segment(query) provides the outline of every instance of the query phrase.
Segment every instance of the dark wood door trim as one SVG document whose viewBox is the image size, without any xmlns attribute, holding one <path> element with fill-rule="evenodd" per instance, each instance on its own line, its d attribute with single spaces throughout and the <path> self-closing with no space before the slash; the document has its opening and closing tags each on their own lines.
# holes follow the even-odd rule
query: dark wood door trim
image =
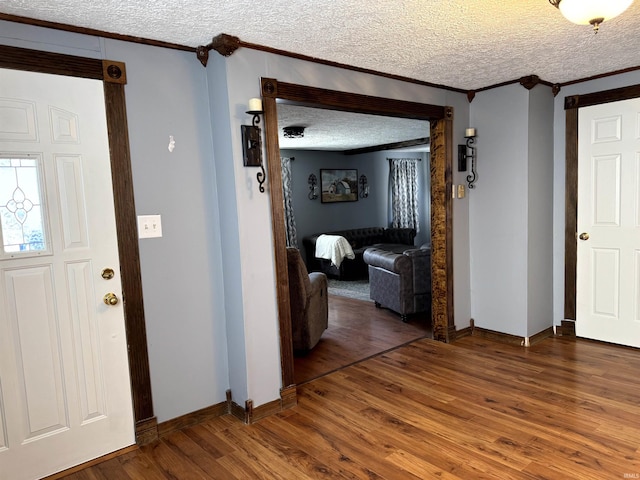
<svg viewBox="0 0 640 480">
<path fill-rule="evenodd" d="M 280 82 L 275 79 L 262 78 L 263 105 L 265 110 L 265 126 L 268 172 L 269 177 L 276 272 L 277 298 L 279 318 L 282 376 L 282 388 L 294 386 L 293 354 L 291 332 L 291 314 L 289 304 L 289 290 L 286 260 L 282 184 L 278 138 L 276 99 L 307 106 L 369 114 L 427 120 L 431 121 L 432 149 L 431 155 L 432 197 L 432 270 L 433 298 L 432 313 L 434 337 L 442 341 L 449 341 L 449 333 L 453 330 L 452 231 L 451 201 L 446 192 L 450 191 L 452 166 L 452 108 L 336 91 Z"/>
<path fill-rule="evenodd" d="M 578 190 L 578 108 L 625 100 L 640 97 L 640 84 L 620 88 L 586 94 L 565 97 L 566 122 L 565 147 L 565 270 L 564 320 L 576 320 L 576 294 L 577 272 L 577 238 Z"/>
<path fill-rule="evenodd" d="M 112 173 L 112 178 L 123 295 L 130 372 L 137 443 L 144 443 L 157 437 L 157 422 L 153 410 L 141 279 L 137 233 L 124 87 L 126 76 L 123 63 L 4 46 L 0 46 L 0 68 L 30 71 L 102 80 L 104 84 L 105 102 Z"/>
</svg>

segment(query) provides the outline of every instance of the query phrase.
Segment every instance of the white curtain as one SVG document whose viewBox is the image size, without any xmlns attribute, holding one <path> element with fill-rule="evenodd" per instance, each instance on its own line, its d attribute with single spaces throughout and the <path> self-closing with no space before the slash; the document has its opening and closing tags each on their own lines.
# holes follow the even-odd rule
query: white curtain
<svg viewBox="0 0 640 480">
<path fill-rule="evenodd" d="M 418 193 L 418 159 L 414 158 L 402 158 L 400 159 L 389 159 L 390 163 L 390 179 L 391 201 L 392 223 L 392 228 L 413 228 L 418 232 L 419 228 Z"/>
<path fill-rule="evenodd" d="M 294 214 L 292 202 L 292 189 L 291 158 L 285 157 L 281 157 L 282 180 L 283 184 L 284 207 L 285 217 L 286 241 L 287 246 L 298 248 L 296 224 Z"/>
</svg>

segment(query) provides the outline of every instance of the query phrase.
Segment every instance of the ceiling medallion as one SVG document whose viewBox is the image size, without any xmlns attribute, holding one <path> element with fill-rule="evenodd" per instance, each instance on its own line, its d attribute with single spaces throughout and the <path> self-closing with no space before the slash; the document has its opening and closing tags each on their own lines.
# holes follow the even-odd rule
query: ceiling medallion
<svg viewBox="0 0 640 480">
<path fill-rule="evenodd" d="M 301 126 L 289 126 L 283 128 L 284 136 L 286 138 L 302 138 L 304 137 L 304 133 L 305 127 Z"/>
<path fill-rule="evenodd" d="M 600 24 L 617 16 L 624 12 L 633 2 L 633 0 L 548 0 L 552 5 L 559 9 L 566 19 L 576 24 L 583 25 L 592 25 L 595 33 L 599 30 Z"/>
</svg>

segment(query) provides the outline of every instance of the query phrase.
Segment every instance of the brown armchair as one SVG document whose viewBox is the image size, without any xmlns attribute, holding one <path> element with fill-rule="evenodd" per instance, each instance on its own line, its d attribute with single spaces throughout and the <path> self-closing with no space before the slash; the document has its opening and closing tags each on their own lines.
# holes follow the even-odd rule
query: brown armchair
<svg viewBox="0 0 640 480">
<path fill-rule="evenodd" d="M 287 252 L 289 284 L 293 345 L 294 351 L 308 351 L 316 345 L 324 331 L 328 328 L 328 282 L 325 274 L 318 272 L 308 273 L 298 249 L 288 247 Z"/>
</svg>

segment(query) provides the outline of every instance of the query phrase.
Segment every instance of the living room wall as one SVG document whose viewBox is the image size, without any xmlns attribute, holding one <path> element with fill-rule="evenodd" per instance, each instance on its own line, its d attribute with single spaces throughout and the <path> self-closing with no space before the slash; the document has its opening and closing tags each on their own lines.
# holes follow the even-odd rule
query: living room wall
<svg viewBox="0 0 640 480">
<path fill-rule="evenodd" d="M 345 155 L 340 152 L 328 151 L 281 149 L 281 156 L 295 158 L 291 165 L 293 194 L 292 201 L 297 228 L 298 246 L 306 259 L 302 240 L 305 236 L 323 232 L 368 227 L 390 227 L 388 190 L 389 170 L 389 158 L 418 158 L 420 171 L 419 178 L 420 229 L 414 244 L 420 245 L 429 241 L 429 205 L 430 199 L 428 154 L 419 152 L 405 153 L 385 151 L 354 155 Z M 314 173 L 320 182 L 320 169 L 356 169 L 358 177 L 363 174 L 367 177 L 369 188 L 369 197 L 361 198 L 354 202 L 322 203 L 320 197 L 314 200 L 309 199 L 308 176 Z"/>
</svg>

